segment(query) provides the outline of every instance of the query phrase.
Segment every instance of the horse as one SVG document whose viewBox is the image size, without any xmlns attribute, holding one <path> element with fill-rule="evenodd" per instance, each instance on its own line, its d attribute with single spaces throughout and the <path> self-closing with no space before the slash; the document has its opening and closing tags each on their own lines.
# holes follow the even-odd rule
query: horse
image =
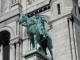
<svg viewBox="0 0 80 60">
<path fill-rule="evenodd" d="M 52 46 L 52 44 L 51 46 L 52 42 L 51 39 L 49 35 L 48 34 L 46 38 L 45 38 L 41 35 L 40 34 L 39 29 L 38 29 L 36 21 L 35 21 L 31 19 L 27 16 L 23 14 L 21 14 L 19 19 L 19 23 L 26 27 L 27 27 L 27 34 L 29 38 L 31 43 L 32 43 L 32 47 L 36 49 L 37 49 L 37 44 L 38 42 L 40 46 L 39 50 L 42 50 L 43 51 L 45 55 L 47 55 L 46 48 L 48 48 L 50 52 L 52 60 L 53 60 Z"/>
</svg>

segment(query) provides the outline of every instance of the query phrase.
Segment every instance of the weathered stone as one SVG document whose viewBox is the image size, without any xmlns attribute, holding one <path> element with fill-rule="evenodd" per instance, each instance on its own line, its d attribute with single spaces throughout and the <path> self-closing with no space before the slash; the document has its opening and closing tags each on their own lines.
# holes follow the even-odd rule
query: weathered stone
<svg viewBox="0 0 80 60">
<path fill-rule="evenodd" d="M 34 60 L 32 59 L 37 60 L 50 60 L 50 58 L 38 51 L 39 50 L 34 49 L 30 51 L 27 51 L 25 55 L 24 56 L 25 60 Z"/>
</svg>

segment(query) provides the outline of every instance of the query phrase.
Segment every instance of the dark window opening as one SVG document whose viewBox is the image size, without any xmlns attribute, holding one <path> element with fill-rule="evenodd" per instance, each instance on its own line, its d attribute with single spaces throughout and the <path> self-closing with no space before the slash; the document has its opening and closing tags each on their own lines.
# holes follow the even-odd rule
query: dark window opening
<svg viewBox="0 0 80 60">
<path fill-rule="evenodd" d="M 15 53 L 15 60 L 16 60 L 16 43 L 14 43 Z"/>
<path fill-rule="evenodd" d="M 10 33 L 7 31 L 3 31 L 1 32 L 0 33 L 0 44 L 3 45 L 3 50 L 2 48 L 3 51 L 3 55 L 2 53 L 3 57 L 3 60 L 10 60 L 10 44 L 9 46 L 10 40 Z"/>
<path fill-rule="evenodd" d="M 60 4 L 57 4 L 58 14 L 61 14 Z"/>
<path fill-rule="evenodd" d="M 10 54 L 10 48 L 9 41 L 5 41 L 7 42 L 4 42 L 3 47 L 3 60 L 9 60 Z"/>
<path fill-rule="evenodd" d="M 80 6 L 79 8 L 79 15 L 80 13 Z"/>
</svg>

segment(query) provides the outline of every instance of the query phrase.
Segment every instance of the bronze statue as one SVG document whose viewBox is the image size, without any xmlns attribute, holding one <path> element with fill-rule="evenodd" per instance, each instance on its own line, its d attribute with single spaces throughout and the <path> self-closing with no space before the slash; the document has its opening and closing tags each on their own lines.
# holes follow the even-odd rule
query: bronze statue
<svg viewBox="0 0 80 60">
<path fill-rule="evenodd" d="M 27 33 L 31 43 L 32 43 L 33 48 L 37 49 L 37 42 L 40 46 L 39 50 L 42 50 L 43 51 L 45 55 L 47 55 L 46 48 L 48 48 L 50 52 L 52 60 L 53 60 L 52 46 L 52 41 L 45 28 L 44 21 L 40 15 L 38 14 L 35 15 L 36 19 L 37 20 L 34 20 L 23 14 L 21 14 L 20 17 L 19 21 L 20 23 L 21 24 L 26 27 L 27 27 Z"/>
</svg>

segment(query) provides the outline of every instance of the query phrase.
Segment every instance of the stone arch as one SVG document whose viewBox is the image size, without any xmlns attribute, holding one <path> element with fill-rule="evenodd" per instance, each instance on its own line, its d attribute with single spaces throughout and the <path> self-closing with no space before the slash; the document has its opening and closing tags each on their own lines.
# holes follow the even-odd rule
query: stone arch
<svg viewBox="0 0 80 60">
<path fill-rule="evenodd" d="M 1 31 L 0 32 L 0 47 L 2 55 L 0 57 L 3 56 L 1 59 L 2 60 L 9 60 L 10 54 L 10 43 L 9 45 L 10 41 L 10 32 L 9 32 L 5 30 Z M 2 47 L 1 48 L 1 46 L 2 46 Z"/>
<path fill-rule="evenodd" d="M 14 32 L 12 28 L 8 26 L 6 26 L 2 28 L 1 27 L 0 32 L 3 31 L 8 31 L 10 34 L 11 35 L 10 40 L 14 38 L 15 36 Z"/>
</svg>

